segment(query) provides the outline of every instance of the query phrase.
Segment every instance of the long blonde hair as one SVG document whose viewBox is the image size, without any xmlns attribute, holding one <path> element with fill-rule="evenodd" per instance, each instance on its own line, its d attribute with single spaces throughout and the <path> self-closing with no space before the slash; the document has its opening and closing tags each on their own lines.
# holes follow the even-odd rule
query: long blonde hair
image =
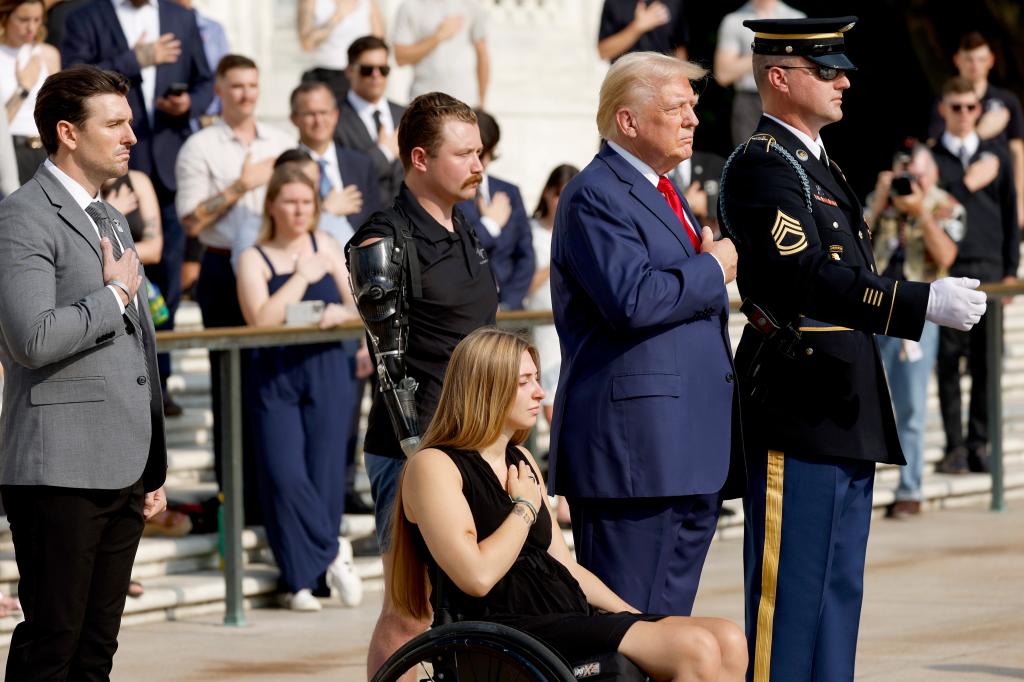
<svg viewBox="0 0 1024 682">
<path fill-rule="evenodd" d="M 307 186 L 313 194 L 314 200 L 314 216 L 310 226 L 310 232 L 314 232 L 318 228 L 320 216 L 320 203 L 317 189 L 310 177 L 303 172 L 300 165 L 296 163 L 285 163 L 274 169 L 273 173 L 268 185 L 264 202 L 262 223 L 255 244 L 263 244 L 273 239 L 275 235 L 275 227 L 273 218 L 270 211 L 271 206 L 278 196 L 285 185 L 295 183 Z"/>
<path fill-rule="evenodd" d="M 421 449 L 443 447 L 464 450 L 478 450 L 496 441 L 500 435 L 516 397 L 522 354 L 527 351 L 539 368 L 538 352 L 523 335 L 486 326 L 473 332 L 456 346 L 449 361 L 441 394 L 436 410 L 422 441 Z M 391 566 L 389 591 L 393 606 L 400 612 L 418 620 L 425 620 L 430 614 L 426 568 L 414 545 L 411 525 L 404 515 L 402 487 L 405 471 L 404 467 L 395 501 L 391 524 Z M 529 429 L 515 431 L 510 440 L 514 446 L 525 442 Z"/>
</svg>

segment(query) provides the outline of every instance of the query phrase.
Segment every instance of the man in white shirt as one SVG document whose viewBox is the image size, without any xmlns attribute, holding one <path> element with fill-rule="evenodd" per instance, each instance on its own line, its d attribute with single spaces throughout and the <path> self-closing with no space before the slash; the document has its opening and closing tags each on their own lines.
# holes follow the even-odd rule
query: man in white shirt
<svg viewBox="0 0 1024 682">
<path fill-rule="evenodd" d="M 230 260 L 232 247 L 239 232 L 262 220 L 265 187 L 271 176 L 274 161 L 280 153 L 293 146 L 293 137 L 256 120 L 255 109 L 260 90 L 258 67 L 251 59 L 238 55 L 226 55 L 218 64 L 214 90 L 223 103 L 222 120 L 194 134 L 182 148 L 177 159 L 175 171 L 178 186 L 177 209 L 187 234 L 198 238 L 204 247 L 196 294 L 205 327 L 243 326 L 245 322 L 238 303 L 235 275 Z M 219 474 L 222 460 L 219 413 L 221 396 L 219 381 L 212 381 L 211 388 L 214 416 L 214 441 L 215 463 Z M 256 500 L 252 479 L 246 476 L 247 500 Z M 211 376 L 219 376 L 219 357 L 211 355 Z M 251 505 L 247 510 L 247 519 L 258 518 Z"/>
<path fill-rule="evenodd" d="M 483 109 L 490 76 L 490 62 L 486 42 L 486 15 L 481 3 L 471 0 L 404 0 L 396 15 L 393 40 L 396 60 L 400 66 L 414 65 L 414 72 L 409 99 L 430 92 L 441 92 Z"/>
<path fill-rule="evenodd" d="M 340 114 L 335 134 L 338 145 L 365 153 L 373 159 L 379 182 L 379 195 L 382 203 L 387 204 L 396 196 L 404 178 L 404 171 L 398 152 L 397 129 L 405 108 L 385 98 L 390 69 L 388 44 L 376 36 L 365 36 L 353 42 L 348 51 L 348 66 L 346 70 L 351 87 L 340 107 Z"/>
</svg>

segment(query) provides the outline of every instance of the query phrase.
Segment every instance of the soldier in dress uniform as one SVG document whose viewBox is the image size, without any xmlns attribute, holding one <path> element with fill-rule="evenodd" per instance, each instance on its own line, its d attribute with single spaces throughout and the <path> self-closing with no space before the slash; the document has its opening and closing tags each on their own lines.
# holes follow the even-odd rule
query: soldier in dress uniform
<svg viewBox="0 0 1024 682">
<path fill-rule="evenodd" d="M 765 112 L 754 135 L 727 159 L 720 190 L 720 221 L 739 249 L 738 283 L 748 321 L 736 355 L 747 465 L 745 577 L 747 635 L 750 648 L 749 680 L 844 682 L 853 678 L 875 462 L 904 463 L 874 333 L 918 340 L 925 320 L 965 330 L 985 312 L 985 294 L 975 291 L 977 280 L 950 277 L 930 284 L 894 280 L 877 274 L 861 205 L 836 163 L 829 159 L 819 133 L 823 127 L 842 118 L 842 97 L 851 84 L 846 74 L 855 68 L 844 52 L 844 34 L 855 24 L 855 16 L 830 19 L 752 20 L 743 23 L 755 31 L 753 69 Z"/>
</svg>

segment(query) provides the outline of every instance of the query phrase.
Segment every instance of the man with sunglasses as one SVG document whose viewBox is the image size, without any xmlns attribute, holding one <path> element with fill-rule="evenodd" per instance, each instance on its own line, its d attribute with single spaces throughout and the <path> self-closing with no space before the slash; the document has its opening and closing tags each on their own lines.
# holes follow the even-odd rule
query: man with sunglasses
<svg viewBox="0 0 1024 682">
<path fill-rule="evenodd" d="M 950 272 L 954 275 L 975 278 L 983 282 L 1015 282 L 1019 260 L 1019 234 L 1016 218 L 1017 201 L 1007 147 L 997 139 L 982 140 L 976 130 L 983 108 L 973 83 L 964 77 L 954 77 L 945 84 L 939 109 L 946 126 L 934 150 L 941 186 L 958 200 L 967 211 L 966 232 Z M 944 459 L 935 467 L 941 473 L 988 472 L 988 424 L 987 403 L 988 345 L 986 324 L 981 323 L 969 332 L 947 329 L 940 330 L 937 368 L 939 397 L 946 440 Z M 967 356 L 971 379 L 971 394 L 966 438 L 962 421 L 960 381 L 960 359 Z"/>
<path fill-rule="evenodd" d="M 855 24 L 855 16 L 830 19 L 751 20 L 744 23 L 754 31 L 752 66 L 764 109 L 756 133 L 727 160 L 720 191 L 720 223 L 739 251 L 738 285 L 749 321 L 736 353 L 748 486 L 744 500 L 746 624 L 751 665 L 747 679 L 795 682 L 847 682 L 853 680 L 875 462 L 904 463 L 879 353 L 873 334 L 919 339 L 925 320 L 966 330 L 979 320 L 985 309 L 985 295 L 973 290 L 978 280 L 947 278 L 928 284 L 894 279 L 878 275 L 860 202 L 835 162 L 830 160 L 820 137 L 821 128 L 842 118 L 842 100 L 854 66 L 844 52 L 844 34 Z"/>
<path fill-rule="evenodd" d="M 398 150 L 397 129 L 405 108 L 386 99 L 385 94 L 390 73 L 388 44 L 380 38 L 370 35 L 356 39 L 349 47 L 347 72 L 350 88 L 340 107 L 339 121 L 335 133 L 336 141 L 339 146 L 368 154 L 373 160 L 378 175 L 380 200 L 385 206 L 397 195 L 405 175 Z"/>
</svg>

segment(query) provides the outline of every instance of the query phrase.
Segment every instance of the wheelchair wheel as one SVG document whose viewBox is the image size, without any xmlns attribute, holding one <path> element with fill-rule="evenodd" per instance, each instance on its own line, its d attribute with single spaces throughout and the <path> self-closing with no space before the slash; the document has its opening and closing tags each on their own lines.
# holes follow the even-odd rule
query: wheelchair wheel
<svg viewBox="0 0 1024 682">
<path fill-rule="evenodd" d="M 394 682 L 407 672 L 415 671 L 417 681 L 442 682 L 529 682 L 575 682 L 575 678 L 568 666 L 560 656 L 537 640 L 522 632 L 500 624 L 483 622 L 465 621 L 436 627 L 411 641 L 401 648 L 387 661 L 373 678 L 373 682 Z"/>
</svg>

